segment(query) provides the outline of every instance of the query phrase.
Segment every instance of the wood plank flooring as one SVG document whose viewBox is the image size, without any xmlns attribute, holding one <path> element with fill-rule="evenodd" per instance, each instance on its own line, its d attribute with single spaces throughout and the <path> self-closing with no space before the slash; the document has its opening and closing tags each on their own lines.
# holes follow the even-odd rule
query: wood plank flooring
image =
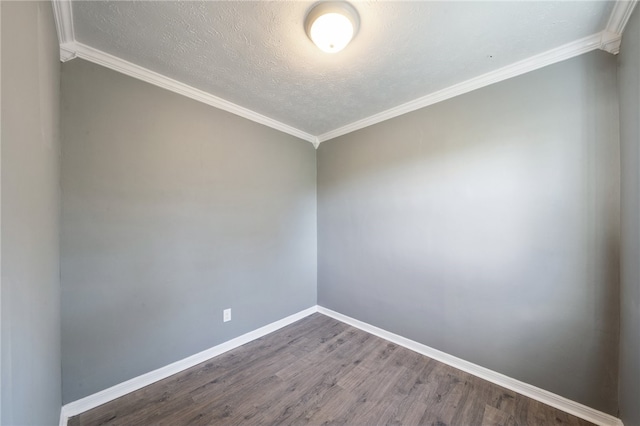
<svg viewBox="0 0 640 426">
<path fill-rule="evenodd" d="M 280 330 L 187 370 L 70 419 L 69 426 L 100 425 L 126 425 L 341 424 L 375 425 L 380 424 L 409 425 L 590 425 L 590 423 L 379 338 L 323 315 L 314 314 Z"/>
</svg>

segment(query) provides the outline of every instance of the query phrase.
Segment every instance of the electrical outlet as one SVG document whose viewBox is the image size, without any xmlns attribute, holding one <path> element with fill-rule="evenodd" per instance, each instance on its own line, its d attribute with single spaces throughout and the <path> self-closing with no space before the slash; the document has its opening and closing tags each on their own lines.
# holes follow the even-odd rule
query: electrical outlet
<svg viewBox="0 0 640 426">
<path fill-rule="evenodd" d="M 230 309 L 225 309 L 223 312 L 223 322 L 226 322 L 231 321 L 231 309 L 229 308 Z"/>
</svg>

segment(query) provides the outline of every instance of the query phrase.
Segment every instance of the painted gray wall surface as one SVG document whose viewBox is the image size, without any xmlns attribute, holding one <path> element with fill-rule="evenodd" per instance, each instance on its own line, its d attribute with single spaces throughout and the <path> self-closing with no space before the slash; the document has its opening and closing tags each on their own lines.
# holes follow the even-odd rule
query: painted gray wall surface
<svg viewBox="0 0 640 426">
<path fill-rule="evenodd" d="M 60 164 L 59 131 L 59 53 L 52 11 L 51 2 L 11 2 L 1 1 L 2 54 L 1 61 L 2 89 L 1 202 L 2 228 L 1 245 L 2 257 L 2 319 L 1 341 L 2 353 L 2 424 L 11 425 L 31 424 L 35 425 L 58 424 L 61 404 L 60 333 L 59 230 L 59 170 Z"/>
<path fill-rule="evenodd" d="M 620 112 L 622 225 L 621 259 L 620 322 L 620 379 L 619 383 L 620 403 L 620 416 L 626 426 L 640 425 L 640 12 L 637 7 L 625 29 L 619 60 L 618 82 L 619 86 Z"/>
<path fill-rule="evenodd" d="M 316 304 L 316 189 L 315 149 L 309 143 L 77 58 L 62 65 L 62 287 L 63 402 L 72 401 L 211 347 Z M 222 323 L 222 309 L 232 308 L 232 322 Z"/>
<path fill-rule="evenodd" d="M 318 153 L 318 304 L 612 414 L 617 413 L 619 258 L 619 139 L 615 57 L 603 52 L 594 52 L 476 91 L 321 144 Z"/>
</svg>

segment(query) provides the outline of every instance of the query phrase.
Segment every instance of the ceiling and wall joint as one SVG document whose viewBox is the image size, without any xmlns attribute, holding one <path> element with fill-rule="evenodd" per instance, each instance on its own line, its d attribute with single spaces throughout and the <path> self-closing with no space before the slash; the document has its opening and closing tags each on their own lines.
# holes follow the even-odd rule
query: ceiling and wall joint
<svg viewBox="0 0 640 426">
<path fill-rule="evenodd" d="M 74 29 L 72 1 L 68 0 L 52 0 L 56 26 L 60 47 L 60 61 L 65 62 L 77 57 L 87 60 L 223 110 L 310 142 L 317 149 L 320 143 L 378 123 L 519 75 L 598 49 L 614 54 L 619 54 L 624 29 L 638 1 L 616 1 L 605 29 L 592 35 L 566 44 L 456 84 L 332 130 L 318 135 L 314 135 L 287 124 L 211 94 L 81 43 L 77 41 Z"/>
</svg>

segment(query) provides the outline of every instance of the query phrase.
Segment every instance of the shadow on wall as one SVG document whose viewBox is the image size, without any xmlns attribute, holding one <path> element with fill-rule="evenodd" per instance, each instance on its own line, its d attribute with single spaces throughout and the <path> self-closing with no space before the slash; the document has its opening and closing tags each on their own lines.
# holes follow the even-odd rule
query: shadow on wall
<svg viewBox="0 0 640 426">
<path fill-rule="evenodd" d="M 614 58 L 598 52 L 518 77 L 321 144 L 318 153 L 319 304 L 615 415 L 616 407 L 617 339 L 618 327 L 619 153 Z"/>
</svg>

